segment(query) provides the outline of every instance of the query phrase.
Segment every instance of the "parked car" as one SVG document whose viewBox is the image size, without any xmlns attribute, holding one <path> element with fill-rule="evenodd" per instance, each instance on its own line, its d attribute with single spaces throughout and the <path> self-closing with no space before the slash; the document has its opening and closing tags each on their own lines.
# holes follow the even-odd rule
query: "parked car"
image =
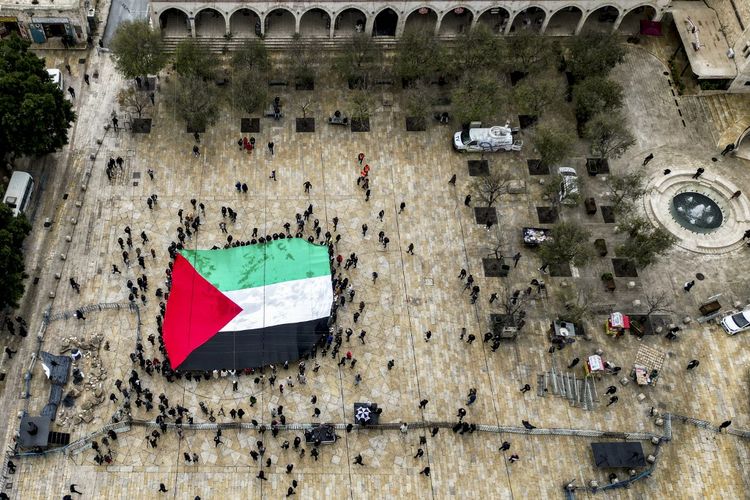
<svg viewBox="0 0 750 500">
<path fill-rule="evenodd" d="M 726 316 L 720 322 L 722 327 L 728 335 L 734 335 L 745 330 L 750 329 L 750 309 L 746 309 Z"/>
<path fill-rule="evenodd" d="M 63 85 L 63 78 L 62 73 L 60 70 L 52 68 L 46 70 L 52 82 L 56 85 L 62 90 L 64 90 Z"/>
<path fill-rule="evenodd" d="M 494 126 L 487 128 L 471 127 L 455 133 L 454 135 L 453 146 L 456 151 L 463 152 L 481 152 L 514 151 L 520 151 L 524 141 L 513 138 L 513 130 L 507 125 L 505 126 Z"/>
<path fill-rule="evenodd" d="M 578 203 L 579 189 L 579 185 L 577 173 L 575 169 L 570 167 L 560 167 L 557 172 L 562 178 L 559 191 L 559 200 L 561 204 L 571 205 L 575 205 Z"/>
</svg>

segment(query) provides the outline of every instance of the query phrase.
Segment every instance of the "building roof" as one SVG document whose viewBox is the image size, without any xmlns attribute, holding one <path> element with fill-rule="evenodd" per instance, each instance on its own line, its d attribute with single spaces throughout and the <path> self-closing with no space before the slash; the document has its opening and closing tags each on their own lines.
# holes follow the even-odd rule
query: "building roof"
<svg viewBox="0 0 750 500">
<path fill-rule="evenodd" d="M 681 39 L 693 72 L 699 79 L 710 79 L 733 78 L 738 74 L 735 62 L 727 56 L 727 52 L 730 48 L 724 34 L 721 30 L 721 25 L 716 12 L 702 3 L 682 1 L 672 3 L 671 8 L 676 27 Z"/>
</svg>

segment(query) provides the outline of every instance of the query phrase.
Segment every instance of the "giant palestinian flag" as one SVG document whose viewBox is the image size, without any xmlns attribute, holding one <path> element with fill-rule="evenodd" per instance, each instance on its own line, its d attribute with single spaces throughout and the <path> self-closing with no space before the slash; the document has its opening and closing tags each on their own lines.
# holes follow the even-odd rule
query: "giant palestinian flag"
<svg viewBox="0 0 750 500">
<path fill-rule="evenodd" d="M 333 298 L 327 246 L 314 245 L 300 238 L 272 240 L 267 243 L 215 250 L 181 250 L 174 262 L 171 287 L 163 330 L 164 342 L 172 369 L 189 370 L 240 369 L 299 359 L 329 330 L 327 325 Z"/>
</svg>

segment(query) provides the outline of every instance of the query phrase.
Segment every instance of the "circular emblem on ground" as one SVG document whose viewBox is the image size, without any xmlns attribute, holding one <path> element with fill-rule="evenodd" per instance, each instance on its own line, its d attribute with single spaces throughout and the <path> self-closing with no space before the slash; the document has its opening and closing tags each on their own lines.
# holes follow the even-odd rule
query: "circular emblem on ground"
<svg viewBox="0 0 750 500">
<path fill-rule="evenodd" d="M 722 177 L 713 175 L 707 173 L 696 179 L 693 171 L 674 171 L 669 175 L 659 175 L 652 178 L 649 184 L 650 190 L 644 198 L 644 207 L 649 218 L 655 223 L 663 227 L 676 237 L 678 246 L 691 251 L 707 254 L 723 254 L 742 247 L 744 231 L 750 226 L 750 205 L 746 196 L 734 196 L 738 191 L 738 187 Z"/>
</svg>

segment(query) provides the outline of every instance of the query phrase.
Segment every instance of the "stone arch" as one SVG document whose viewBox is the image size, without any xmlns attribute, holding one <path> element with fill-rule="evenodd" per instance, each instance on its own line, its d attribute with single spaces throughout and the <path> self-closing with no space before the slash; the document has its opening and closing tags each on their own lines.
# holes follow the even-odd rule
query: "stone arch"
<svg viewBox="0 0 750 500">
<path fill-rule="evenodd" d="M 565 5 L 549 15 L 545 32 L 546 35 L 558 36 L 571 35 L 577 34 L 578 27 L 582 22 L 584 18 L 584 9 L 577 5 Z"/>
<path fill-rule="evenodd" d="M 436 28 L 438 20 L 438 13 L 432 8 L 426 5 L 415 9 L 406 15 L 404 26 L 404 30 L 424 30 L 432 33 Z"/>
<path fill-rule="evenodd" d="M 396 32 L 398 24 L 399 18 L 398 10 L 396 8 L 389 6 L 384 6 L 374 16 L 373 21 L 372 36 L 396 36 Z"/>
<path fill-rule="evenodd" d="M 364 32 L 367 25 L 367 12 L 358 6 L 350 5 L 340 10 L 335 14 L 333 37 L 348 37 L 355 33 L 360 33 Z"/>
<path fill-rule="evenodd" d="M 503 34 L 505 31 L 510 18 L 510 12 L 505 8 L 497 6 L 499 7 L 490 7 L 478 14 L 477 23 L 487 26 L 493 33 L 499 34 Z"/>
<path fill-rule="evenodd" d="M 636 34 L 640 32 L 640 20 L 655 20 L 659 12 L 657 7 L 649 3 L 645 3 L 626 10 L 621 10 L 621 15 L 616 24 L 614 29 L 622 33 L 632 34 Z"/>
<path fill-rule="evenodd" d="M 174 6 L 176 7 L 169 7 L 158 14 L 158 20 L 162 35 L 165 36 L 178 36 L 176 37 L 192 36 L 188 12 L 180 7 Z"/>
<path fill-rule="evenodd" d="M 621 17 L 621 12 L 619 8 L 613 5 L 607 4 L 608 5 L 603 5 L 593 10 L 587 15 L 582 28 L 582 32 L 613 32 L 616 21 Z"/>
<path fill-rule="evenodd" d="M 253 9 L 245 6 L 241 6 L 229 12 L 230 33 L 236 38 L 255 38 L 261 36 L 261 18 L 259 13 Z"/>
<path fill-rule="evenodd" d="M 294 13 L 289 9 L 285 7 L 276 7 L 267 12 L 264 18 L 264 34 L 266 38 L 293 38 L 296 32 L 297 23 L 297 19 Z"/>
<path fill-rule="evenodd" d="M 510 32 L 515 33 L 524 30 L 535 33 L 541 32 L 545 21 L 548 15 L 547 11 L 542 7 L 534 5 L 531 5 L 516 13 L 510 25 Z"/>
<path fill-rule="evenodd" d="M 440 19 L 439 24 L 439 30 L 438 34 L 444 36 L 454 36 L 467 33 L 471 28 L 475 15 L 472 9 L 464 5 L 457 5 L 446 10 Z"/>
<path fill-rule="evenodd" d="M 195 37 L 222 37 L 226 34 L 227 24 L 227 20 L 223 13 L 217 9 L 212 7 L 203 7 L 195 13 Z"/>
<path fill-rule="evenodd" d="M 329 37 L 331 28 L 332 18 L 331 13 L 324 8 L 319 6 L 312 6 L 301 14 L 299 22 L 299 31 L 301 36 L 308 37 Z"/>
</svg>

